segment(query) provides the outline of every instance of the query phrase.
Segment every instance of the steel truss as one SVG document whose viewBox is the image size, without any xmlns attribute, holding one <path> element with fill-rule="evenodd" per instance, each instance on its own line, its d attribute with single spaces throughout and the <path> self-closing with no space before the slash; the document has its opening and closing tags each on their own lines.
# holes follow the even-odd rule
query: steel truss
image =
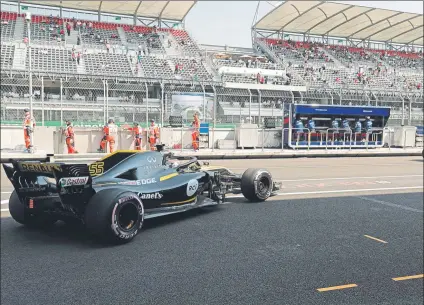
<svg viewBox="0 0 424 305">
<path fill-rule="evenodd" d="M 297 33 L 277 31 L 268 31 L 252 28 L 251 34 L 252 38 L 252 44 L 254 45 L 256 39 L 265 38 L 272 38 L 284 40 L 287 40 L 288 36 L 291 39 L 296 41 L 309 42 L 315 41 L 320 43 L 338 45 L 338 44 L 353 47 L 359 47 L 373 49 L 386 50 L 390 50 L 414 52 L 419 52 L 424 50 L 423 46 L 414 45 L 412 40 L 409 44 L 400 45 L 402 44 L 393 44 L 389 42 L 382 42 L 366 40 L 360 40 L 342 37 L 333 37 L 326 35 L 320 36 L 312 35 L 308 32 L 304 33 Z"/>
</svg>

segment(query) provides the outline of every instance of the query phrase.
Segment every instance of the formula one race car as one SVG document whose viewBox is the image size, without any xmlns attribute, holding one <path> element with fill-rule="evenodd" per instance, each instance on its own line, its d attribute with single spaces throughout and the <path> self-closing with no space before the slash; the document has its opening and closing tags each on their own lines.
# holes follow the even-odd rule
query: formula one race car
<svg viewBox="0 0 424 305">
<path fill-rule="evenodd" d="M 226 194 L 242 193 L 247 200 L 256 202 L 265 201 L 281 187 L 275 183 L 270 173 L 262 169 L 247 169 L 242 175 L 238 175 L 225 168 L 205 166 L 195 158 L 176 158 L 170 153 L 155 151 L 144 152 L 136 151 L 119 151 L 91 164 L 73 164 L 12 161 L 12 166 L 3 164 L 4 169 L 15 190 L 9 199 L 9 210 L 12 217 L 19 223 L 35 227 L 50 225 L 59 220 L 67 222 L 77 220 L 86 226 L 89 232 L 112 241 L 125 242 L 134 238 L 140 230 L 145 219 L 186 211 L 195 208 L 219 204 L 224 202 Z"/>
</svg>

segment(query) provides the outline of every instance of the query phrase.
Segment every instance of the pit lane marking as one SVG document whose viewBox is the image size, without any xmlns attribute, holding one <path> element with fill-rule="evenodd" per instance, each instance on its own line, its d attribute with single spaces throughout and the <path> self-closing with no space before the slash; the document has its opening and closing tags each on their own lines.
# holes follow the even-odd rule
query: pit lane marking
<svg viewBox="0 0 424 305">
<path fill-rule="evenodd" d="M 389 190 L 397 190 L 418 189 L 423 189 L 423 186 L 411 186 L 409 187 L 400 187 L 384 188 L 362 189 L 355 189 L 335 190 L 321 191 L 301 192 L 279 193 L 278 193 L 274 196 L 283 196 L 298 195 L 319 194 L 341 193 L 345 193 L 364 192 L 372 191 Z M 226 198 L 243 198 L 244 196 L 240 194 L 236 195 L 227 196 Z M 424 211 L 416 210 L 417 211 L 423 212 Z"/>
<path fill-rule="evenodd" d="M 280 182 L 295 182 L 310 181 L 314 181 L 333 180 L 345 180 L 364 179 L 371 179 L 390 178 L 399 178 L 418 177 L 423 177 L 423 175 L 403 175 L 399 176 L 374 176 L 354 177 L 345 177 L 325 178 L 321 178 L 305 179 L 285 180 L 277 180 Z"/>
<path fill-rule="evenodd" d="M 405 206 L 396 204 L 391 202 L 380 200 L 375 199 L 366 197 L 359 196 L 355 197 L 363 200 L 372 202 L 377 203 L 388 206 L 402 209 L 410 211 L 419 213 L 423 213 L 423 210 L 421 210 Z M 420 188 L 422 188 L 421 186 Z"/>
<path fill-rule="evenodd" d="M 356 284 L 347 284 L 345 285 L 335 286 L 322 288 L 318 288 L 317 291 L 322 292 L 337 290 L 352 288 L 357 287 L 359 286 Z"/>
<path fill-rule="evenodd" d="M 397 281 L 401 281 L 415 279 L 424 278 L 424 274 L 417 274 L 419 275 L 415 275 L 400 277 L 392 278 L 392 280 Z"/>
<path fill-rule="evenodd" d="M 377 241 L 382 243 L 386 244 L 389 243 L 385 241 L 377 238 L 375 237 L 373 237 L 369 235 L 364 235 L 364 237 Z"/>
</svg>

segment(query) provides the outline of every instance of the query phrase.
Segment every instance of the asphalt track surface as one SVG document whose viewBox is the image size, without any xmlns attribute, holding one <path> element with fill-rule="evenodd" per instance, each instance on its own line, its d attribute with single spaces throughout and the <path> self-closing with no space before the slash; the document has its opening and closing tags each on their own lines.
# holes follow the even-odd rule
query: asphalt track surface
<svg viewBox="0 0 424 305">
<path fill-rule="evenodd" d="M 229 203 L 215 208 L 195 211 L 154 220 L 146 221 L 144 229 L 133 242 L 122 246 L 106 246 L 85 235 L 83 230 L 60 224 L 45 232 L 33 231 L 19 225 L 3 211 L 1 221 L 1 304 L 8 304 L 182 304 L 338 304 L 423 304 L 423 161 L 421 157 L 389 157 L 383 158 L 304 159 L 212 161 L 211 165 L 221 164 L 241 173 L 246 167 L 262 167 L 270 169 L 276 180 L 283 180 L 284 186 L 279 195 L 264 203 L 247 203 L 240 197 L 229 198 Z M 7 201 L 11 187 L 2 175 L 1 187 L 2 210 L 7 208 Z"/>
</svg>

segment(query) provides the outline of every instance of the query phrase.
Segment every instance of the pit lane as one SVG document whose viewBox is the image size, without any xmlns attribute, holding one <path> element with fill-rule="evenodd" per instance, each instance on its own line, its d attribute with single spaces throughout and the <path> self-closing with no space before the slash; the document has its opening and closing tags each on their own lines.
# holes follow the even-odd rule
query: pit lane
<svg viewBox="0 0 424 305">
<path fill-rule="evenodd" d="M 201 210 L 149 221 L 140 235 L 129 245 L 111 247 L 99 244 L 84 235 L 82 231 L 62 225 L 46 232 L 34 232 L 18 225 L 4 213 L 1 225 L 1 302 L 5 304 L 275 304 L 422 304 L 423 271 L 423 165 L 421 157 L 259 160 L 212 161 L 210 165 L 224 165 L 240 173 L 247 167 L 269 168 L 276 180 L 284 180 L 281 194 L 262 204 L 247 203 L 237 196 L 229 199 L 230 203 L 215 209 Z M 2 200 L 8 200 L 10 188 L 2 176 Z"/>
</svg>

